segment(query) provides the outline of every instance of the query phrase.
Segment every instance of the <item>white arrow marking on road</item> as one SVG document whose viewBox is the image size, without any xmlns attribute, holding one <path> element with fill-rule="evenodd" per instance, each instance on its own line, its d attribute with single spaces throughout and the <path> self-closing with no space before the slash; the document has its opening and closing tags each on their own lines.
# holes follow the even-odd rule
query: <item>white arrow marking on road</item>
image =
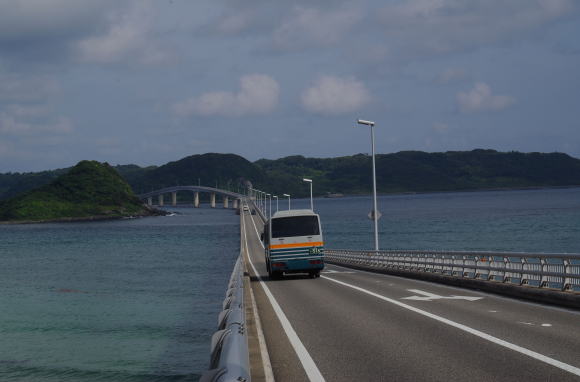
<svg viewBox="0 0 580 382">
<path fill-rule="evenodd" d="M 413 300 L 420 301 L 429 301 L 441 299 L 449 299 L 462 300 L 475 301 L 483 298 L 484 297 L 464 296 L 455 296 L 457 295 L 449 296 L 442 296 L 427 292 L 415 289 L 408 289 L 408 291 L 419 294 L 423 296 L 413 296 L 402 298 L 403 299 Z"/>
</svg>

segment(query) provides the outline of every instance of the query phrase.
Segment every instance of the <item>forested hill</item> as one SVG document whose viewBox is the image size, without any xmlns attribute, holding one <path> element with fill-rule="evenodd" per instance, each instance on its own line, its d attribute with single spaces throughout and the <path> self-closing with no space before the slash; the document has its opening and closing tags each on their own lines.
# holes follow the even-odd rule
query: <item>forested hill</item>
<svg viewBox="0 0 580 382">
<path fill-rule="evenodd" d="M 182 185 L 198 185 L 222 188 L 237 189 L 243 186 L 247 181 L 262 183 L 265 178 L 264 170 L 240 156 L 232 154 L 207 153 L 205 154 L 189 156 L 174 162 L 170 162 L 162 166 L 144 171 L 128 173 L 125 168 L 119 168 L 120 173 L 126 177 L 136 193 L 143 193 L 169 186 Z"/>
<path fill-rule="evenodd" d="M 169 186 L 180 185 L 198 185 L 225 188 L 235 191 L 240 190 L 250 182 L 256 188 L 277 194 L 288 193 L 295 197 L 307 196 L 309 192 L 308 186 L 301 179 L 305 177 L 314 179 L 314 195 L 323 195 L 327 193 L 370 194 L 372 184 L 370 156 L 363 154 L 333 158 L 306 158 L 302 156 L 292 156 L 274 160 L 262 159 L 252 163 L 237 155 L 210 153 L 190 156 L 161 166 L 144 168 L 134 165 L 115 166 L 116 170 L 126 179 L 137 194 Z M 568 186 L 580 185 L 580 160 L 563 153 L 540 153 L 500 152 L 482 149 L 470 151 L 453 151 L 442 153 L 428 153 L 417 151 L 407 151 L 390 154 L 381 154 L 376 156 L 377 186 L 380 193 L 403 192 L 418 192 Z M 66 170 L 56 170 L 39 173 L 17 174 L 0 174 L 0 199 L 29 189 L 32 184 L 36 186 L 49 181 Z"/>
<path fill-rule="evenodd" d="M 417 151 L 407 151 L 390 154 L 376 155 L 377 188 L 379 193 L 443 191 L 563 186 L 580 185 L 580 160 L 561 153 L 523 153 L 515 152 L 503 153 L 492 150 L 475 150 L 467 152 L 456 151 L 441 153 L 428 153 Z M 294 156 L 273 160 L 260 160 L 255 163 L 265 170 L 274 192 L 282 192 L 305 196 L 308 187 L 301 183 L 301 177 L 312 177 L 315 181 L 315 193 L 322 194 L 328 192 L 335 193 L 354 194 L 369 193 L 372 188 L 371 165 L 371 156 L 362 154 L 352 156 L 323 159 Z"/>
<path fill-rule="evenodd" d="M 64 175 L 59 176 L 51 182 L 43 186 L 24 193 L 16 197 L 0 202 L 0 221 L 51 221 L 112 218 L 137 215 L 150 215 L 158 213 L 146 207 L 142 203 L 135 195 L 125 180 L 109 164 L 92 161 L 81 161 Z"/>
</svg>

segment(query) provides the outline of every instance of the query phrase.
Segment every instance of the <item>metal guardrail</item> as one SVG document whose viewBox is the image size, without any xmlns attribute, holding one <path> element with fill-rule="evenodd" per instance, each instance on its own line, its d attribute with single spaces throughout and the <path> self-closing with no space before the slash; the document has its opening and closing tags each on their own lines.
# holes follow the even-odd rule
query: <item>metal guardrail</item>
<svg viewBox="0 0 580 382">
<path fill-rule="evenodd" d="M 327 261 L 333 261 L 337 263 L 359 265 L 377 268 L 401 270 L 415 272 L 427 272 L 456 277 L 480 280 L 564 291 L 580 292 L 580 254 L 555 254 L 533 253 L 445 251 L 396 250 L 370 251 L 325 249 L 325 256 Z"/>
<path fill-rule="evenodd" d="M 209 370 L 203 374 L 200 382 L 251 382 L 249 356 L 244 303 L 244 264 L 242 255 L 240 255 L 234 267 L 223 304 L 223 309 L 218 318 L 218 330 L 212 335 L 210 365 Z"/>
</svg>

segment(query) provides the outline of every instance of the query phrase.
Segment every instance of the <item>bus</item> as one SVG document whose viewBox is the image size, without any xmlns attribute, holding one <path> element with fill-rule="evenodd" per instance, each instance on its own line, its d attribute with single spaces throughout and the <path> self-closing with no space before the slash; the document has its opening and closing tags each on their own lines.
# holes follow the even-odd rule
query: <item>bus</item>
<svg viewBox="0 0 580 382">
<path fill-rule="evenodd" d="M 308 273 L 311 278 L 319 277 L 321 271 L 324 267 L 324 246 L 319 216 L 311 210 L 288 210 L 276 212 L 266 223 L 261 238 L 264 244 L 266 265 L 270 278 L 275 279 L 280 277 L 285 273 Z"/>
</svg>

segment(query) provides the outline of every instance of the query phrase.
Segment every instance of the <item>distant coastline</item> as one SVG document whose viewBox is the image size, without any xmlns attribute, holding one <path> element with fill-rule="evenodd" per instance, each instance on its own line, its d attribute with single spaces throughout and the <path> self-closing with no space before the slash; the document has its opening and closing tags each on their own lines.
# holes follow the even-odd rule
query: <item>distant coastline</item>
<svg viewBox="0 0 580 382">
<path fill-rule="evenodd" d="M 378 192 L 377 196 L 402 195 L 416 195 L 433 194 L 456 193 L 494 192 L 499 191 L 501 192 L 535 190 L 569 189 L 580 188 L 580 185 L 570 185 L 568 186 L 542 186 L 530 187 L 508 188 L 496 188 L 490 189 L 486 188 L 478 189 L 451 190 L 435 191 L 419 191 L 397 192 Z M 372 191 L 367 193 L 343 194 L 338 198 L 357 197 L 363 197 L 372 196 Z M 332 199 L 334 198 L 329 198 L 324 195 L 318 195 L 313 198 L 326 199 Z M 295 199 L 307 199 L 308 197 L 303 196 Z"/>
<path fill-rule="evenodd" d="M 156 216 L 167 216 L 169 212 L 153 208 L 151 208 L 152 214 L 143 214 L 127 216 L 105 216 L 101 215 L 82 217 L 70 217 L 54 219 L 38 220 L 30 220 L 8 221 L 0 221 L 0 225 L 34 224 L 55 223 L 70 223 L 89 222 L 110 221 L 114 220 L 137 219 Z"/>
</svg>

